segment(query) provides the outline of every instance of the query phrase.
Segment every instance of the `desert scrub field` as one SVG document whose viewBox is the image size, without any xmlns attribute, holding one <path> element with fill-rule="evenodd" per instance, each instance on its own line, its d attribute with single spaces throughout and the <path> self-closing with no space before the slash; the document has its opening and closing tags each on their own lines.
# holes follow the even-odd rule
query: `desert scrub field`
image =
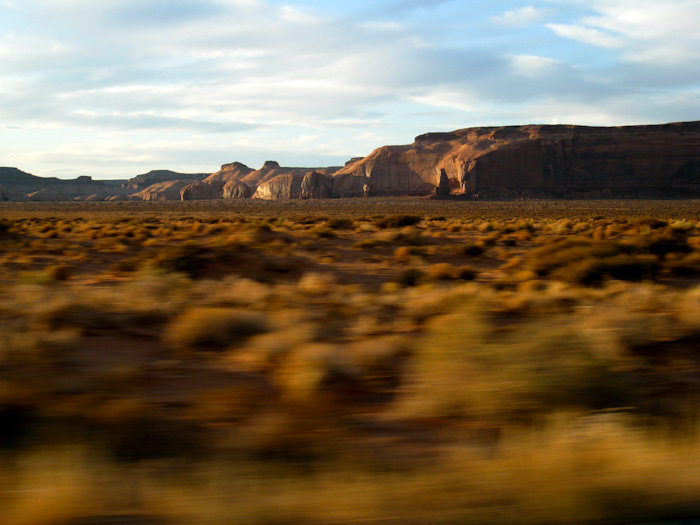
<svg viewBox="0 0 700 525">
<path fill-rule="evenodd" d="M 652 202 L 623 218 L 618 212 L 639 203 L 576 202 L 569 217 L 559 202 L 537 210 L 534 203 L 457 203 L 406 199 L 391 201 L 388 214 L 361 200 L 355 210 L 342 200 L 337 214 L 328 212 L 337 201 L 229 209 L 220 204 L 179 207 L 161 203 L 120 211 L 117 206 L 65 206 L 48 210 L 1 206 L 0 223 L 0 522 L 4 524 L 72 525 L 102 523 L 222 524 L 481 523 L 634 523 L 700 518 L 700 286 L 700 212 L 687 203 Z"/>
</svg>

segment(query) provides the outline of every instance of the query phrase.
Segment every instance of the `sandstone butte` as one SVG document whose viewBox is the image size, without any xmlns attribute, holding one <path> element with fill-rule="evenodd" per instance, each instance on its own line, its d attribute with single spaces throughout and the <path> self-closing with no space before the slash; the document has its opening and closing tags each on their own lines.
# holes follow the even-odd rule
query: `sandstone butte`
<svg viewBox="0 0 700 525">
<path fill-rule="evenodd" d="M 286 168 L 271 160 L 256 170 L 237 162 L 223 165 L 220 171 L 207 176 L 163 171 L 152 172 L 125 182 L 118 194 L 146 200 L 181 200 L 236 198 L 283 199 L 395 195 L 432 195 L 445 198 L 493 199 L 508 198 L 685 197 L 700 197 L 700 121 L 667 124 L 612 127 L 594 127 L 567 125 L 537 125 L 470 128 L 441 133 L 429 133 L 418 136 L 412 144 L 380 147 L 364 158 L 354 158 L 343 167 L 319 168 Z M 10 199 L 18 194 L 17 179 L 4 181 L 0 172 L 0 198 Z M 32 191 L 39 191 L 37 177 L 32 177 Z M 54 180 L 50 190 L 61 191 Z M 89 193 L 103 195 L 98 190 Z"/>
</svg>

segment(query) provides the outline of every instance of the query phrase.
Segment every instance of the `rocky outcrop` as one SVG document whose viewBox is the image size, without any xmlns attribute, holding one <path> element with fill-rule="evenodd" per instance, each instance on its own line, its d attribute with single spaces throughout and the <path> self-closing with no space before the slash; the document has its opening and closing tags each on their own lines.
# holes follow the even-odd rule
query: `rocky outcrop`
<svg viewBox="0 0 700 525">
<path fill-rule="evenodd" d="M 210 181 L 222 181 L 226 182 L 234 180 L 240 180 L 254 170 L 239 162 L 235 162 L 222 165 L 219 171 L 208 176 L 205 180 Z"/>
<path fill-rule="evenodd" d="M 239 180 L 252 187 L 258 187 L 263 183 L 271 180 L 281 175 L 291 175 L 303 177 L 310 171 L 316 171 L 321 174 L 325 175 L 329 175 L 340 169 L 336 167 L 320 168 L 281 167 L 276 161 L 266 161 L 260 169 L 253 171 Z"/>
<path fill-rule="evenodd" d="M 230 199 L 249 198 L 253 196 L 253 192 L 249 186 L 242 182 L 234 180 L 226 182 L 223 188 L 223 199 Z"/>
<path fill-rule="evenodd" d="M 322 184 L 316 188 L 309 186 L 307 190 L 321 194 L 332 196 L 332 184 L 317 178 L 324 175 L 330 182 L 329 176 L 339 170 L 339 167 L 314 168 L 286 167 L 281 166 L 278 162 L 269 160 L 265 162 L 261 168 L 254 170 L 243 164 L 238 162 L 223 165 L 220 171 L 209 176 L 202 182 L 217 181 L 225 181 L 232 184 L 236 182 L 244 184 L 241 186 L 231 185 L 223 188 L 223 198 L 244 198 L 248 197 L 270 199 L 299 198 L 301 194 L 299 183 L 308 173 L 313 172 L 317 173 L 315 181 L 308 184 Z M 327 186 L 326 192 L 321 186 Z M 294 197 L 288 197 L 284 195 L 294 195 Z"/>
<path fill-rule="evenodd" d="M 297 173 L 286 173 L 275 177 L 259 185 L 252 197 L 259 199 L 271 200 L 286 199 L 296 199 L 301 197 L 301 188 L 304 175 Z"/>
<path fill-rule="evenodd" d="M 689 192 L 700 196 L 700 121 L 662 125 L 611 127 L 594 127 L 559 125 L 541 125 L 477 128 L 470 128 L 447 133 L 431 133 L 419 136 L 412 145 L 380 147 L 366 158 L 348 165 L 337 173 L 334 180 L 334 192 L 338 195 L 362 195 L 364 183 L 371 182 L 374 194 L 436 192 L 442 195 L 447 193 L 471 196 L 513 197 L 526 195 L 541 196 L 574 196 L 590 192 L 615 195 L 680 196 Z"/>
<path fill-rule="evenodd" d="M 181 189 L 181 200 L 197 200 L 251 198 L 253 191 L 245 184 L 236 180 L 224 181 L 226 180 L 215 180 L 205 179 L 207 180 L 191 183 Z"/>
<path fill-rule="evenodd" d="M 96 194 L 92 194 L 84 199 L 84 201 L 89 202 L 95 202 L 104 201 L 106 198 L 104 196 Z"/>
<path fill-rule="evenodd" d="M 108 196 L 105 200 L 111 202 L 123 201 L 127 201 L 131 198 L 130 197 L 125 195 L 110 195 L 112 196 Z"/>
<path fill-rule="evenodd" d="M 302 199 L 321 198 L 328 198 L 332 196 L 333 184 L 332 178 L 326 176 L 316 171 L 310 171 L 304 175 L 301 183 L 300 196 Z"/>
<path fill-rule="evenodd" d="M 181 190 L 192 182 L 188 180 L 173 180 L 154 184 L 139 192 L 133 194 L 131 198 L 137 198 L 146 201 L 166 201 L 181 200 Z"/>
<path fill-rule="evenodd" d="M 164 182 L 175 180 L 186 180 L 191 181 L 202 180 L 210 175 L 206 173 L 180 173 L 167 170 L 153 170 L 147 173 L 139 175 L 130 179 L 123 183 L 123 187 L 134 190 L 139 190 L 144 189 L 154 184 Z"/>
<path fill-rule="evenodd" d="M 217 180 L 205 180 L 191 183 L 183 187 L 180 192 L 180 196 L 181 200 L 201 200 L 218 199 L 223 197 L 223 188 L 225 184 L 225 181 Z"/>
</svg>

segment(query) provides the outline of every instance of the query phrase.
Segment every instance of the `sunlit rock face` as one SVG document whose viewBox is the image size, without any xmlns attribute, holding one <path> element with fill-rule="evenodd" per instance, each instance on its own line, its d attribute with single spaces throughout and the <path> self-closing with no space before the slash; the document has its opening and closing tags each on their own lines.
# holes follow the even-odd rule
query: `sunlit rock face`
<svg viewBox="0 0 700 525">
<path fill-rule="evenodd" d="M 222 181 L 226 182 L 232 180 L 239 180 L 255 170 L 239 162 L 234 162 L 232 163 L 222 165 L 219 171 L 208 176 L 205 180 L 208 181 Z"/>
<path fill-rule="evenodd" d="M 249 186 L 242 182 L 234 180 L 226 182 L 223 188 L 223 195 L 222 195 L 224 199 L 230 199 L 249 198 L 252 196 L 253 192 Z"/>
<path fill-rule="evenodd" d="M 181 190 L 193 182 L 190 180 L 172 180 L 151 185 L 143 190 L 132 195 L 132 197 L 141 199 L 145 201 L 164 201 L 181 200 Z"/>
<path fill-rule="evenodd" d="M 223 189 L 226 183 L 225 181 L 219 180 L 205 180 L 191 183 L 183 187 L 180 191 L 181 200 L 199 200 L 218 199 L 223 198 Z"/>
<path fill-rule="evenodd" d="M 320 198 L 328 198 L 332 196 L 333 184 L 333 180 L 317 171 L 311 171 L 306 173 L 301 184 L 301 198 L 305 199 Z"/>
<path fill-rule="evenodd" d="M 304 175 L 292 172 L 277 176 L 259 185 L 256 191 L 253 195 L 253 198 L 269 200 L 288 199 L 295 199 L 301 197 L 301 188 Z"/>
<path fill-rule="evenodd" d="M 371 184 L 373 194 L 429 194 L 439 187 L 439 193 L 491 196 L 539 195 L 546 196 L 563 196 L 589 192 L 630 193 L 637 191 L 652 195 L 656 192 L 700 193 L 700 121 L 660 125 L 615 127 L 594 127 L 559 125 L 546 125 L 470 128 L 447 133 L 430 133 L 417 137 L 413 144 L 401 146 L 386 146 L 376 150 L 366 158 L 350 163 L 336 173 L 334 179 L 334 195 L 363 195 L 365 185 Z"/>
<path fill-rule="evenodd" d="M 220 171 L 209 176 L 205 181 L 224 181 L 228 183 L 239 182 L 244 186 L 230 186 L 228 190 L 224 189 L 223 198 L 246 198 L 252 196 L 256 198 L 275 199 L 281 199 L 283 194 L 294 194 L 296 199 L 301 196 L 291 186 L 283 190 L 282 180 L 287 180 L 287 184 L 299 177 L 303 178 L 308 173 L 313 171 L 323 175 L 329 175 L 341 168 L 337 167 L 310 168 L 304 167 L 282 167 L 278 162 L 269 160 L 265 162 L 261 168 L 254 170 L 239 162 L 232 163 L 223 165 Z M 282 175 L 292 175 L 291 179 L 283 179 L 271 185 L 265 186 L 256 197 L 255 193 L 258 187 Z M 282 191 L 278 194 L 274 192 Z"/>
</svg>

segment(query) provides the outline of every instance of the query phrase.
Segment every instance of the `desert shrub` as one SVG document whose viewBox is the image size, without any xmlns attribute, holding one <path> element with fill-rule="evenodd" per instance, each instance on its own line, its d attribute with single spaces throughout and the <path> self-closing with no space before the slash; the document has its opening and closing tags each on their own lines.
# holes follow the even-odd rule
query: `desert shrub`
<svg viewBox="0 0 700 525">
<path fill-rule="evenodd" d="M 119 328 L 128 321 L 128 315 L 122 312 L 113 311 L 109 306 L 88 301 L 79 302 L 75 299 L 53 305 L 48 304 L 43 311 L 39 312 L 39 318 L 49 329 L 54 330 L 68 326 L 78 327 L 88 330 L 103 330 Z"/>
<path fill-rule="evenodd" d="M 206 262 L 203 256 L 203 248 L 195 243 L 191 242 L 187 242 L 173 248 L 165 250 L 159 254 L 156 260 L 157 267 L 166 271 L 183 273 L 191 277 L 195 277 L 199 275 L 203 268 Z"/>
<path fill-rule="evenodd" d="M 405 389 L 400 393 L 394 408 L 399 415 L 412 418 L 434 417 L 511 422 L 537 420 L 550 412 L 571 409 L 595 410 L 628 406 L 636 400 L 638 382 L 634 372 L 617 368 L 617 362 L 599 355 L 594 342 L 572 327 L 569 319 L 560 316 L 554 324 L 550 318 L 545 326 L 536 321 L 511 333 L 503 333 L 492 323 L 483 307 L 472 302 L 460 306 L 461 311 L 437 317 L 429 322 L 426 333 L 412 348 L 413 358 L 409 363 Z"/>
<path fill-rule="evenodd" d="M 135 258 L 128 258 L 116 262 L 109 266 L 109 271 L 115 274 L 135 272 L 138 268 L 140 264 L 139 259 Z"/>
<path fill-rule="evenodd" d="M 389 228 L 398 228 L 406 226 L 411 226 L 418 223 L 423 219 L 419 216 L 415 215 L 392 215 L 394 216 L 384 217 L 375 220 L 374 223 L 377 227 L 384 229 Z"/>
<path fill-rule="evenodd" d="M 386 239 L 373 237 L 374 238 L 370 238 L 364 239 L 353 244 L 353 247 L 359 249 L 369 249 L 381 246 L 385 246 L 391 244 L 391 241 Z"/>
<path fill-rule="evenodd" d="M 663 267 L 667 269 L 673 274 L 680 277 L 687 277 L 700 274 L 700 261 L 697 257 L 689 256 L 691 257 L 680 258 L 672 260 L 666 260 Z"/>
<path fill-rule="evenodd" d="M 196 307 L 186 311 L 172 320 L 165 329 L 163 337 L 165 343 L 173 348 L 203 350 L 222 350 L 230 346 L 239 344 L 251 336 L 264 333 L 269 330 L 269 323 L 265 315 L 261 313 L 237 309 L 202 307 Z"/>
<path fill-rule="evenodd" d="M 419 269 L 415 268 L 409 268 L 400 273 L 396 278 L 395 281 L 397 283 L 401 286 L 408 287 L 412 287 L 417 285 L 425 276 L 424 272 Z"/>
<path fill-rule="evenodd" d="M 394 253 L 394 259 L 397 263 L 404 264 L 408 263 L 411 258 L 411 249 L 405 246 L 397 247 Z"/>
<path fill-rule="evenodd" d="M 329 294 L 336 284 L 335 276 L 327 273 L 309 272 L 302 276 L 298 283 L 298 290 L 304 294 L 312 296 L 323 296 Z"/>
<path fill-rule="evenodd" d="M 553 278 L 588 286 L 600 284 L 607 278 L 629 281 L 640 281 L 654 278 L 661 268 L 660 263 L 652 256 L 617 255 L 612 257 L 596 258 L 586 258 L 559 268 L 551 274 Z"/>
<path fill-rule="evenodd" d="M 354 226 L 354 222 L 352 219 L 344 218 L 332 218 L 327 221 L 326 224 L 327 227 L 333 229 L 352 229 Z"/>
<path fill-rule="evenodd" d="M 650 241 L 643 242 L 636 247 L 641 251 L 647 251 L 652 254 L 662 258 L 671 253 L 688 253 L 694 250 L 689 244 L 686 237 L 680 236 L 674 236 L 672 237 L 662 237 L 653 239 Z"/>
<path fill-rule="evenodd" d="M 311 233 L 317 237 L 322 238 L 331 239 L 329 238 L 334 238 L 338 235 L 330 228 L 325 226 L 318 226 L 312 229 L 311 228 Z"/>
<path fill-rule="evenodd" d="M 68 265 L 51 265 L 46 268 L 45 271 L 48 277 L 53 280 L 58 281 L 64 281 L 68 279 L 71 275 L 73 268 Z"/>
<path fill-rule="evenodd" d="M 449 280 L 455 277 L 455 271 L 452 265 L 448 263 L 437 263 L 428 267 L 426 272 L 428 276 L 433 279 L 440 280 Z"/>
<path fill-rule="evenodd" d="M 472 257 L 476 257 L 481 255 L 485 252 L 485 248 L 481 245 L 473 243 L 466 243 L 460 247 L 460 251 L 464 254 Z"/>
<path fill-rule="evenodd" d="M 501 232 L 496 231 L 482 238 L 478 242 L 480 246 L 488 247 L 495 246 L 497 242 L 502 236 Z"/>
<path fill-rule="evenodd" d="M 275 376 L 275 381 L 280 388 L 285 401 L 301 405 L 318 413 L 326 413 L 330 407 L 327 398 L 318 395 L 324 391 L 328 392 L 341 384 L 355 381 L 359 377 L 360 371 L 343 347 L 338 345 L 325 343 L 314 343 L 300 347 L 287 356 L 276 371 Z M 313 414 L 307 411 L 304 415 L 308 416 Z"/>
<path fill-rule="evenodd" d="M 461 266 L 456 269 L 456 277 L 461 280 L 470 281 L 476 279 L 478 272 L 474 269 L 468 266 Z"/>
<path fill-rule="evenodd" d="M 526 267 L 533 270 L 541 276 L 547 275 L 559 268 L 563 268 L 586 259 L 597 259 L 619 255 L 625 250 L 621 245 L 607 242 L 593 242 L 583 239 L 565 239 L 541 246 L 530 251 L 526 257 Z"/>
</svg>

